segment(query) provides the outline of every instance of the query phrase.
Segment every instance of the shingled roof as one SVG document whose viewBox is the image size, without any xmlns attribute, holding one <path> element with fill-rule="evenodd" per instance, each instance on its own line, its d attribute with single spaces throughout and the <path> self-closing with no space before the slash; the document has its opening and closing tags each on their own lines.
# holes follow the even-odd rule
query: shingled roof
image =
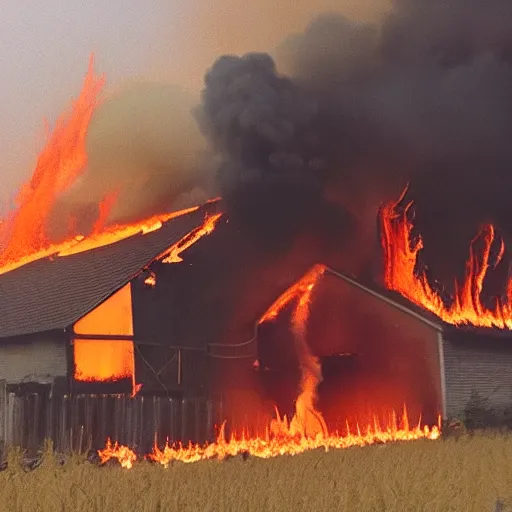
<svg viewBox="0 0 512 512">
<path fill-rule="evenodd" d="M 192 230 L 201 225 L 211 204 L 196 211 L 168 221 L 159 229 L 144 235 L 139 234 L 106 246 L 69 256 L 41 259 L 0 276 L 0 338 L 4 338 L 55 330 L 64 329 L 86 314 L 127 283 L 156 257 Z"/>
</svg>

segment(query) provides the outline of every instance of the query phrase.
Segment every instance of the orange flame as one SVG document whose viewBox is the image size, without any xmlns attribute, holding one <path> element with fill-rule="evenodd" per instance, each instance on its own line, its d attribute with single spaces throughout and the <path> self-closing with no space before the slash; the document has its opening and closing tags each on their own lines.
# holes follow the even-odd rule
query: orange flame
<svg viewBox="0 0 512 512">
<path fill-rule="evenodd" d="M 165 263 L 178 263 L 183 261 L 181 254 L 189 248 L 204 236 L 211 234 L 214 230 L 217 222 L 222 217 L 223 213 L 217 213 L 206 218 L 203 224 L 186 235 L 177 243 L 172 246 L 164 255 L 162 262 Z"/>
<path fill-rule="evenodd" d="M 131 469 L 134 462 L 138 459 L 134 452 L 127 447 L 120 445 L 116 442 L 112 445 L 110 438 L 107 441 L 105 449 L 97 451 L 99 456 L 102 464 L 113 458 L 117 459 L 122 467 L 127 469 Z"/>
<path fill-rule="evenodd" d="M 157 286 L 156 285 L 156 275 L 154 272 L 150 272 L 148 276 L 146 277 L 144 282 L 146 286 L 153 287 Z"/>
<path fill-rule="evenodd" d="M 388 289 L 397 291 L 412 302 L 435 314 L 442 320 L 450 324 L 507 329 L 512 329 L 512 280 L 508 280 L 507 299 L 504 303 L 498 300 L 491 309 L 482 304 L 481 296 L 485 278 L 490 267 L 495 266 L 501 261 L 505 248 L 502 240 L 496 260 L 491 264 L 491 249 L 496 237 L 493 225 L 485 225 L 470 244 L 470 253 L 466 265 L 465 277 L 462 286 L 455 281 L 455 295 L 451 304 L 446 304 L 438 293 L 431 287 L 424 270 L 417 272 L 417 265 L 423 245 L 422 236 L 412 237 L 413 225 L 408 216 L 413 204 L 412 200 L 403 206 L 401 204 L 405 196 L 407 188 L 398 200 L 387 205 L 381 210 L 382 234 L 381 240 L 384 251 L 385 266 L 384 271 L 384 282 Z M 483 251 L 478 255 L 474 245 L 483 240 Z"/>
<path fill-rule="evenodd" d="M 99 95 L 105 84 L 104 76 L 96 76 L 94 72 L 94 59 L 91 54 L 89 66 L 81 93 L 69 114 L 65 114 L 59 118 L 46 146 L 40 154 L 31 180 L 23 186 L 17 198 L 18 208 L 7 220 L 2 227 L 9 230 L 8 242 L 0 257 L 0 267 L 3 267 L 29 254 L 38 253 L 49 245 L 46 233 L 48 217 L 59 195 L 68 189 L 84 170 L 87 160 L 85 141 L 89 124 L 99 100 Z"/>
<path fill-rule="evenodd" d="M 395 412 L 391 413 L 386 426 L 382 426 L 375 416 L 373 423 L 363 428 L 357 427 L 357 432 L 341 436 L 337 434 L 325 435 L 319 433 L 314 437 L 307 437 L 298 432 L 293 432 L 292 427 L 287 423 L 286 418 L 280 419 L 278 412 L 273 431 L 267 431 L 263 437 L 248 438 L 243 434 L 238 437 L 234 435 L 226 441 L 223 424 L 215 443 L 202 445 L 191 443 L 185 446 L 179 443 L 170 445 L 168 441 L 162 450 L 155 445 L 151 454 L 146 457 L 167 467 L 174 461 L 189 463 L 209 459 L 222 459 L 240 454 L 246 454 L 261 458 L 270 458 L 282 455 L 296 455 L 307 451 L 321 448 L 325 450 L 346 448 L 354 446 L 363 446 L 400 441 L 408 441 L 422 439 L 437 440 L 440 436 L 440 417 L 438 425 L 421 427 L 420 423 L 416 426 L 410 426 L 407 410 L 404 405 L 404 410 L 400 420 Z"/>
<path fill-rule="evenodd" d="M 332 448 L 340 449 L 355 446 L 363 446 L 378 443 L 423 439 L 435 440 L 440 437 L 441 418 L 439 416 L 437 425 L 421 427 L 421 418 L 416 427 L 411 427 L 405 404 L 400 422 L 396 413 L 392 412 L 386 425 L 382 426 L 376 415 L 372 423 L 362 430 L 357 424 L 357 432 L 352 434 L 347 421 L 347 435 L 341 436 L 337 433 L 329 434 L 323 415 L 315 408 L 317 384 L 322 380 L 319 361 L 312 354 L 306 341 L 306 326 L 309 315 L 309 306 L 314 286 L 325 271 L 325 266 L 315 265 L 295 284 L 283 293 L 261 318 L 259 323 L 274 319 L 285 306 L 296 298 L 297 304 L 292 316 L 292 324 L 302 371 L 301 391 L 295 405 L 295 414 L 289 423 L 286 416 L 281 417 L 276 407 L 276 416 L 267 428 L 264 436 L 248 437 L 244 431 L 239 437 L 234 433 L 228 441 L 225 435 L 225 423 L 221 427 L 215 443 L 201 445 L 189 443 L 186 447 L 179 443 L 171 445 L 168 440 L 162 450 L 155 443 L 152 453 L 145 455 L 148 459 L 159 463 L 166 467 L 174 461 L 188 463 L 210 459 L 222 459 L 240 454 L 250 455 L 261 458 L 269 458 L 281 455 L 294 455 L 310 450 L 321 448 L 328 450 Z M 111 451 L 110 440 L 107 444 L 107 454 Z"/>
<path fill-rule="evenodd" d="M 320 362 L 312 354 L 306 338 L 306 327 L 309 316 L 309 306 L 313 289 L 321 274 L 316 271 L 314 279 L 308 286 L 305 292 L 300 296 L 292 317 L 293 330 L 302 373 L 301 384 L 301 391 L 295 403 L 295 413 L 290 424 L 290 431 L 291 435 L 298 433 L 304 437 L 314 437 L 318 435 L 327 436 L 328 429 L 322 414 L 315 407 L 317 396 L 317 387 L 322 379 Z M 277 427 L 279 432 L 281 426 L 273 422 L 271 426 L 272 431 Z"/>
<path fill-rule="evenodd" d="M 312 290 L 318 278 L 322 276 L 326 269 L 325 265 L 317 264 L 310 269 L 299 281 L 285 291 L 270 307 L 259 320 L 259 324 L 274 320 L 279 314 L 289 303 L 307 292 Z"/>
<path fill-rule="evenodd" d="M 198 206 L 174 212 L 155 215 L 146 219 L 128 224 L 117 224 L 106 227 L 109 214 L 117 199 L 119 190 L 107 194 L 99 204 L 99 213 L 90 236 L 86 237 L 77 232 L 69 239 L 60 243 L 52 243 L 47 237 L 46 229 L 50 214 L 59 196 L 68 189 L 84 171 L 87 161 L 85 140 L 91 119 L 99 102 L 99 96 L 105 84 L 104 76 L 97 77 L 94 72 L 94 59 L 91 55 L 88 71 L 79 98 L 74 102 L 70 113 L 63 114 L 59 119 L 45 147 L 40 154 L 31 179 L 23 187 L 17 198 L 17 208 L 8 218 L 0 221 L 0 241 L 5 245 L 0 248 L 0 275 L 42 258 L 53 256 L 65 256 L 104 246 L 137 234 L 147 234 L 160 228 L 162 224 L 174 218 L 198 210 Z M 176 250 L 178 254 L 194 243 L 197 239 L 187 239 L 185 244 Z M 205 230 L 211 232 L 218 217 L 212 217 Z M 69 219 L 70 228 L 74 227 L 73 219 Z M 220 199 L 216 198 L 207 202 L 214 202 Z M 203 236 L 202 232 L 197 238 Z"/>
<path fill-rule="evenodd" d="M 99 207 L 99 215 L 92 229 L 92 233 L 95 234 L 100 233 L 104 228 L 107 222 L 110 213 L 113 207 L 117 201 L 119 195 L 119 191 L 116 191 L 109 194 L 100 202 Z"/>
<path fill-rule="evenodd" d="M 111 244 L 137 234 L 147 234 L 160 228 L 164 222 L 192 212 L 198 210 L 200 206 L 195 206 L 190 208 L 170 213 L 154 216 L 144 220 L 130 224 L 118 225 L 114 225 L 104 229 L 101 233 L 94 234 L 88 237 L 78 235 L 71 239 L 58 244 L 48 244 L 44 249 L 22 255 L 13 260 L 0 264 L 0 275 L 42 258 L 53 256 L 61 257 L 82 252 L 101 247 Z M 0 253 L 0 261 L 3 261 L 2 256 Z"/>
</svg>

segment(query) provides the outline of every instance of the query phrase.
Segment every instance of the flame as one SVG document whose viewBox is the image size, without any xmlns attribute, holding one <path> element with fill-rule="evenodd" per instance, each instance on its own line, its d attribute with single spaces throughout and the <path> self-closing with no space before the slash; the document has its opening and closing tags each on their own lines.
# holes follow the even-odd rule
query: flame
<svg viewBox="0 0 512 512">
<path fill-rule="evenodd" d="M 115 381 L 128 378 L 132 379 L 134 374 L 134 353 L 133 342 L 120 340 L 113 341 L 109 340 L 88 340 L 76 339 L 74 343 L 75 371 L 74 377 L 77 381 L 90 382 L 104 382 Z"/>
<path fill-rule="evenodd" d="M 109 215 L 118 198 L 119 194 L 119 190 L 117 190 L 109 194 L 100 202 L 99 207 L 99 214 L 97 219 L 92 229 L 92 233 L 95 234 L 102 232 L 106 224 Z"/>
<path fill-rule="evenodd" d="M 315 437 L 320 434 L 324 437 L 327 435 L 327 427 L 322 414 L 314 408 L 317 397 L 317 386 L 322 381 L 321 366 L 317 358 L 313 356 L 306 338 L 306 327 L 309 316 L 310 301 L 314 286 L 321 275 L 319 272 L 313 272 L 314 279 L 298 299 L 292 318 L 292 325 L 302 373 L 301 384 L 301 391 L 295 405 L 295 413 L 290 424 L 290 433 L 293 435 L 297 433 L 304 437 Z M 270 429 L 280 431 L 280 423 L 273 422 Z"/>
<path fill-rule="evenodd" d="M 28 253 L 15 259 L 4 262 L 2 255 L 0 253 L 0 275 L 42 258 L 53 256 L 61 257 L 79 253 L 105 246 L 138 234 L 147 234 L 160 228 L 164 222 L 192 212 L 198 210 L 201 206 L 196 206 L 182 210 L 154 216 L 144 220 L 130 224 L 118 225 L 114 225 L 105 229 L 100 233 L 94 234 L 88 237 L 77 235 L 71 239 L 58 244 L 48 244 L 45 248 L 35 252 Z"/>
<path fill-rule="evenodd" d="M 62 115 L 57 122 L 55 128 L 48 138 L 48 142 L 39 155 L 32 177 L 22 188 L 16 199 L 17 207 L 7 218 L 0 220 L 0 262 L 0 275 L 42 258 L 75 254 L 104 246 L 137 234 L 147 234 L 160 228 L 162 224 L 174 218 L 197 210 L 199 206 L 153 216 L 136 222 L 106 226 L 109 214 L 119 195 L 119 191 L 114 191 L 106 195 L 100 203 L 98 216 L 89 237 L 74 231 L 74 218 L 68 220 L 70 231 L 74 235 L 62 242 L 54 243 L 48 239 L 46 230 L 50 215 L 59 196 L 71 187 L 83 173 L 87 164 L 86 137 L 90 122 L 95 110 L 99 103 L 99 97 L 105 85 L 105 77 L 94 74 L 94 59 L 91 55 L 89 66 L 80 95 L 73 104 L 70 112 Z M 194 243 L 197 239 L 187 239 L 186 244 L 176 250 L 178 259 L 180 253 Z M 212 217 L 206 229 L 211 232 L 218 217 Z M 214 198 L 207 202 L 216 202 L 221 198 Z M 202 232 L 197 238 L 203 236 Z"/>
<path fill-rule="evenodd" d="M 150 271 L 149 275 L 146 278 L 144 282 L 146 286 L 152 287 L 156 286 L 156 275 L 155 273 Z"/>
<path fill-rule="evenodd" d="M 336 433 L 330 434 L 321 413 L 315 407 L 317 386 L 322 379 L 320 365 L 317 358 L 313 356 L 306 339 L 306 330 L 311 298 L 315 285 L 324 272 L 326 267 L 316 264 L 301 279 L 282 294 L 261 318 L 259 323 L 275 319 L 281 310 L 293 300 L 298 300 L 292 315 L 292 325 L 302 370 L 301 391 L 295 403 L 295 413 L 290 423 L 286 416 L 281 417 L 277 408 L 275 417 L 270 423 L 263 436 L 250 437 L 244 432 L 237 436 L 234 432 L 228 441 L 225 434 L 225 422 L 221 427 L 215 443 L 201 445 L 190 443 L 184 447 L 181 443 L 170 444 L 168 439 L 162 450 L 155 443 L 152 452 L 145 457 L 166 467 L 174 461 L 188 463 L 211 459 L 223 459 L 240 454 L 249 455 L 261 458 L 269 458 L 281 455 L 294 455 L 310 450 L 321 448 L 325 450 L 392 442 L 422 439 L 436 440 L 440 437 L 441 418 L 439 416 L 437 425 L 421 427 L 421 418 L 416 427 L 411 427 L 405 404 L 400 421 L 395 411 L 391 413 L 384 427 L 375 415 L 372 423 L 362 430 L 357 424 L 357 432 L 352 433 L 347 421 L 347 433 L 344 437 Z M 99 454 L 103 462 L 115 456 L 109 439 L 106 449 Z M 115 446 L 118 451 L 122 448 L 129 452 L 128 448 Z"/>
<path fill-rule="evenodd" d="M 2 230 L 7 229 L 9 233 L 7 244 L 0 256 L 0 268 L 17 261 L 27 255 L 38 253 L 49 246 L 46 231 L 49 215 L 59 195 L 66 191 L 84 171 L 87 160 L 85 142 L 88 126 L 99 101 L 99 96 L 105 84 L 104 76 L 97 76 L 94 72 L 94 58 L 91 54 L 89 66 L 80 95 L 74 103 L 70 113 L 66 113 L 59 118 L 46 146 L 40 154 L 31 180 L 23 186 L 16 199 L 18 206 L 3 225 Z"/>
<path fill-rule="evenodd" d="M 145 457 L 166 467 L 174 461 L 179 461 L 187 463 L 210 459 L 222 459 L 240 454 L 246 454 L 261 458 L 270 458 L 282 455 L 296 455 L 307 451 L 321 448 L 327 451 L 331 449 L 341 449 L 356 446 L 363 446 L 400 441 L 408 441 L 422 439 L 435 440 L 440 437 L 440 417 L 438 425 L 421 427 L 420 423 L 411 427 L 405 405 L 400 421 L 396 413 L 391 413 L 386 426 L 382 426 L 375 416 L 373 423 L 363 428 L 357 427 L 357 432 L 352 433 L 348 431 L 347 435 L 341 436 L 337 434 L 325 435 L 319 432 L 315 437 L 309 437 L 294 431 L 285 418 L 281 419 L 277 410 L 274 431 L 267 430 L 266 434 L 261 437 L 249 438 L 243 434 L 239 436 L 234 435 L 226 441 L 224 424 L 221 428 L 215 443 L 202 445 L 190 443 L 184 446 L 179 443 L 170 445 L 168 440 L 162 450 L 155 445 L 152 452 Z"/>
<path fill-rule="evenodd" d="M 512 280 L 508 281 L 506 301 L 497 300 L 491 309 L 483 305 L 481 297 L 484 282 L 489 268 L 494 267 L 502 260 L 505 248 L 502 239 L 495 261 L 491 263 L 491 248 L 496 239 L 495 228 L 491 225 L 485 225 L 471 242 L 469 258 L 466 263 L 465 277 L 462 286 L 455 281 L 455 294 L 450 304 L 446 304 L 438 292 L 433 289 L 428 280 L 424 269 L 418 272 L 417 267 L 423 245 L 422 236 L 412 237 L 413 225 L 409 217 L 412 210 L 413 200 L 401 207 L 407 188 L 397 201 L 387 204 L 381 211 L 382 235 L 381 240 L 385 257 L 384 282 L 388 289 L 397 291 L 412 302 L 435 314 L 442 320 L 450 324 L 507 329 L 512 329 Z M 483 249 L 478 253 L 475 246 L 483 241 Z"/>
<path fill-rule="evenodd" d="M 160 215 L 156 215 L 144 220 L 130 224 L 118 225 L 113 225 L 94 235 L 84 238 L 78 242 L 73 243 L 73 241 L 55 246 L 54 247 L 56 256 L 65 256 L 79 253 L 105 246 L 116 242 L 137 234 L 147 234 L 157 230 L 167 221 L 198 210 L 200 206 L 193 207 Z"/>
<path fill-rule="evenodd" d="M 326 269 L 325 265 L 317 264 L 312 267 L 299 281 L 285 291 L 270 307 L 259 320 L 259 324 L 274 320 L 279 314 L 290 302 L 304 294 L 304 293 L 312 290 L 318 278 L 322 276 Z"/>
<path fill-rule="evenodd" d="M 127 469 L 131 469 L 134 462 L 138 459 L 134 452 L 127 447 L 120 445 L 116 442 L 112 445 L 110 438 L 107 441 L 105 449 L 97 451 L 99 456 L 102 464 L 113 458 L 117 459 L 122 467 Z"/>
<path fill-rule="evenodd" d="M 313 290 L 317 282 L 323 275 L 326 269 L 324 265 L 316 264 L 309 270 L 293 285 L 284 292 L 278 298 L 262 316 L 258 324 L 274 320 L 283 309 L 293 300 L 298 300 L 292 316 L 292 326 L 302 374 L 301 381 L 301 391 L 295 403 L 295 413 L 289 425 L 286 416 L 281 420 L 277 411 L 277 419 L 272 421 L 270 427 L 272 432 L 279 434 L 284 425 L 291 435 L 299 434 L 303 437 L 312 437 L 321 434 L 324 438 L 327 434 L 327 427 L 322 414 L 315 407 L 317 386 L 322 381 L 321 368 L 317 358 L 313 356 L 306 339 L 307 322 L 309 317 L 310 303 Z"/>
<path fill-rule="evenodd" d="M 186 235 L 178 242 L 171 247 L 164 255 L 161 261 L 164 263 L 178 263 L 183 261 L 181 254 L 203 237 L 210 234 L 214 231 L 216 224 L 223 214 L 219 213 L 210 216 L 206 218 L 203 224 Z"/>
<path fill-rule="evenodd" d="M 109 337 L 120 336 L 133 336 L 131 289 L 131 284 L 130 282 L 98 306 L 80 319 L 74 324 L 73 329 L 75 336 L 73 340 L 75 369 L 74 377 L 77 381 L 88 382 L 111 382 L 123 379 L 131 379 L 132 385 L 132 396 L 136 395 L 140 389 L 140 385 L 135 382 L 135 365 L 134 344 L 132 340 L 114 339 Z M 92 339 L 81 339 L 79 335 L 87 335 Z M 108 338 L 102 340 L 102 335 Z"/>
</svg>

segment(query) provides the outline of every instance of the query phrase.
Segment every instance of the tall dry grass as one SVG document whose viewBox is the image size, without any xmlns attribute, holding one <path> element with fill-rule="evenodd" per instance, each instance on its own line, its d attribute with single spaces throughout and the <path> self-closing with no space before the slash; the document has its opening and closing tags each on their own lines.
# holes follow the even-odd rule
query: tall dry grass
<svg viewBox="0 0 512 512">
<path fill-rule="evenodd" d="M 236 458 L 224 461 L 208 461 L 190 464 L 176 464 L 168 469 L 144 462 L 127 471 L 118 467 L 97 467 L 78 457 L 71 458 L 62 467 L 51 454 L 46 456 L 40 467 L 31 472 L 21 470 L 19 455 L 11 454 L 8 469 L 0 474 L 0 511 L 61 512 L 111 512 L 134 511 L 148 512 L 255 511 L 348 511 L 353 512 L 390 511 L 438 512 L 461 511 L 494 512 L 498 498 L 512 504 L 512 436 L 477 435 L 456 440 L 422 441 L 325 452 L 316 451 L 293 457 L 284 456 L 269 460 Z"/>
</svg>

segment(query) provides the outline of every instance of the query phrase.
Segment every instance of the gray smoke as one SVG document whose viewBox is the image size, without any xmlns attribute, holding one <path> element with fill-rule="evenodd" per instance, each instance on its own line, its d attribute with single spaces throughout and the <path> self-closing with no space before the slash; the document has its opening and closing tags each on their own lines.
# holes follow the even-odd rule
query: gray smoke
<svg viewBox="0 0 512 512">
<path fill-rule="evenodd" d="M 162 83 L 137 83 L 124 87 L 106 99 L 98 108 L 92 120 L 87 136 L 87 151 L 88 159 L 86 172 L 62 198 L 53 213 L 55 220 L 52 224 L 54 237 L 65 236 L 67 226 L 58 220 L 65 219 L 71 215 L 81 223 L 73 228 L 82 233 L 86 233 L 98 216 L 98 206 L 108 194 L 118 194 L 108 218 L 108 223 L 120 223 L 143 219 L 156 213 L 167 212 L 200 204 L 216 194 L 205 142 L 192 115 L 192 109 L 197 103 L 197 97 L 178 87 Z"/>
<path fill-rule="evenodd" d="M 340 15 L 323 15 L 312 22 L 303 34 L 290 36 L 275 52 L 275 62 L 269 55 L 257 54 L 220 58 L 207 73 L 199 117 L 201 127 L 220 157 L 219 176 L 223 191 L 235 210 L 254 203 L 253 215 L 267 204 L 281 204 L 281 215 L 291 210 L 317 209 L 319 204 L 339 203 L 350 210 L 369 231 L 378 203 L 396 195 L 407 181 L 412 181 L 412 192 L 419 205 L 447 219 L 446 210 L 469 212 L 472 223 L 490 217 L 505 222 L 507 216 L 502 211 L 512 184 L 512 145 L 508 143 L 512 128 L 512 3 L 505 0 L 432 0 L 396 0 L 391 11 L 377 23 L 356 23 Z M 462 214 L 453 214 L 453 222 L 461 220 Z"/>
</svg>

